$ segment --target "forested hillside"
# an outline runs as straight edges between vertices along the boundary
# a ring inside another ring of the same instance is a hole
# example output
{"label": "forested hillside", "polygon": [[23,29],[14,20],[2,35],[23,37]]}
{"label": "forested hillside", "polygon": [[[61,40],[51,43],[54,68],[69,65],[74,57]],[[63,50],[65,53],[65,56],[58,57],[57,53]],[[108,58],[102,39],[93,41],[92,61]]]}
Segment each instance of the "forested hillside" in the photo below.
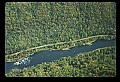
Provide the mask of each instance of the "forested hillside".
{"label": "forested hillside", "polygon": [[81,54],[76,55],[78,56],[72,57],[64,57],[58,60],[56,60],[52,62],[47,62],[49,63],[44,62],[41,64],[36,65],[38,66],[33,66],[26,68],[25,68],[21,70],[17,69],[12,70],[12,72],[6,74],[7,77],[112,77],[116,76],[116,53],[115,46],[111,46],[113,47],[107,47],[100,49],[99,49],[85,53]]}
{"label": "forested hillside", "polygon": [[110,3],[104,2],[105,3],[101,2],[7,2],[5,5],[5,55],[9,55],[13,53],[28,49],[34,47],[40,46],[42,45],[60,42],[65,42],[83,38],[96,35],[111,35],[116,34],[116,4],[113,2],[108,2]]}
{"label": "forested hillside", "polygon": [[[93,46],[95,41],[100,40],[104,42],[106,40],[111,40],[116,39],[116,3],[114,2],[6,2],[5,7],[5,64],[6,66],[5,71],[9,71],[7,74],[7,72],[4,74],[8,77],[112,77],[116,76],[116,45],[114,46],[109,45],[111,46],[98,47],[94,46],[94,50],[92,51],[87,52],[85,51],[85,53],[77,52],[76,51],[77,55],[73,54],[74,57],[70,56],[62,57],[62,59],[60,55],[60,59],[56,60],[51,60],[51,62],[45,62],[41,63],[37,62],[38,63],[30,65],[28,64],[32,62],[35,62],[35,58],[34,61],[29,60],[28,59],[29,63],[24,63],[27,61],[21,59],[24,58],[22,59],[24,59],[31,55],[35,55],[35,53],[39,53],[43,50],[56,50],[60,50],[62,51],[68,49],[68,50],[73,47],[78,46],[82,47],[82,45],[85,46],[89,46],[89,50],[90,49],[92,44]],[[19,65],[27,65],[31,67],[20,69],[19,70]],[[102,42],[95,45],[99,46],[97,45],[102,45],[108,44],[107,42],[104,44]],[[20,60],[19,59],[22,61],[17,61],[15,60]],[[71,52],[75,52],[74,50]],[[82,48],[85,50],[84,47]],[[49,53],[46,54],[50,55]],[[86,50],[88,49],[87,47]],[[67,54],[62,54],[65,55]]]}

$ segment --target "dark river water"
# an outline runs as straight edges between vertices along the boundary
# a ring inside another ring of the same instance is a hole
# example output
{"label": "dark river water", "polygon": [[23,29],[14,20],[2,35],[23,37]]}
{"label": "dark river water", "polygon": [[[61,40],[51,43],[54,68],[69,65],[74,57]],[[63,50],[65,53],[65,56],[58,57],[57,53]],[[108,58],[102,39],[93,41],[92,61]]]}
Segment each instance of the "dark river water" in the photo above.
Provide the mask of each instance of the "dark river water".
{"label": "dark river water", "polygon": [[92,45],[88,45],[78,46],[71,48],[68,50],[50,50],[52,51],[48,50],[44,50],[36,53],[31,56],[29,56],[27,62],[25,63],[23,63],[19,65],[14,65],[15,62],[5,62],[5,73],[9,72],[10,71],[15,68],[19,69],[23,69],[25,67],[33,66],[34,64],[34,66],[43,62],[48,62],[59,59],[62,57],[72,56],[70,57],[72,57],[78,54],[94,50],[98,48],[101,48],[111,46],[116,46],[116,40],[108,40],[110,41],[106,40],[98,40],[94,42],[93,43]]}

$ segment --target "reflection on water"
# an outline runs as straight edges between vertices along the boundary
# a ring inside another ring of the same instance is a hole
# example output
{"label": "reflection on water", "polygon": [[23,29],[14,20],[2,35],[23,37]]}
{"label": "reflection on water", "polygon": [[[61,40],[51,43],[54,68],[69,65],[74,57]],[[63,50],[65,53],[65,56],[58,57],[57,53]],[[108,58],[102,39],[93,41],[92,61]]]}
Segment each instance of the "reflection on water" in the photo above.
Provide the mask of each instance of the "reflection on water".
{"label": "reflection on water", "polygon": [[20,63],[16,63],[16,64],[15,66],[15,62],[8,62],[5,63],[5,72],[7,72],[14,68],[22,69],[22,68],[34,65],[34,66],[43,62],[48,62],[59,59],[62,57],[72,56],[70,57],[72,57],[76,55],[81,53],[90,51],[94,50],[98,48],[101,48],[111,46],[115,46],[116,44],[116,40],[112,40],[108,41],[104,40],[100,40],[98,41],[99,40],[95,41],[92,45],[88,45],[78,46],[71,48],[68,50],[44,50],[39,53],[36,53],[31,56],[30,56],[27,58],[26,59],[24,58],[17,61],[16,62],[22,62],[19,64]]}

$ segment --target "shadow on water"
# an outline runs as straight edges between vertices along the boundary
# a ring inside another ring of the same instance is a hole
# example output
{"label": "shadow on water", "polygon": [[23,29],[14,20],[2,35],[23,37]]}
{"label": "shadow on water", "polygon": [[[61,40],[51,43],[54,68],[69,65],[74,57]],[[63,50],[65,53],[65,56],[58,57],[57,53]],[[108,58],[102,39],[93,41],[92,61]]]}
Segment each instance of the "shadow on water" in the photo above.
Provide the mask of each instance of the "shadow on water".
{"label": "shadow on water", "polygon": [[5,71],[6,73],[10,71],[14,68],[21,69],[25,67],[33,66],[34,64],[34,66],[43,62],[48,62],[59,59],[62,57],[72,56],[70,57],[72,57],[78,54],[94,50],[98,48],[100,48],[112,46],[116,46],[116,40],[109,40],[111,41],[103,40],[99,40],[95,41],[92,45],[88,45],[78,46],[71,48],[68,50],[50,50],[52,51],[48,50],[44,50],[40,52],[36,53],[31,56],[29,56],[30,58],[29,60],[31,61],[25,64],[18,65],[14,65],[15,62],[6,62],[5,65]]}

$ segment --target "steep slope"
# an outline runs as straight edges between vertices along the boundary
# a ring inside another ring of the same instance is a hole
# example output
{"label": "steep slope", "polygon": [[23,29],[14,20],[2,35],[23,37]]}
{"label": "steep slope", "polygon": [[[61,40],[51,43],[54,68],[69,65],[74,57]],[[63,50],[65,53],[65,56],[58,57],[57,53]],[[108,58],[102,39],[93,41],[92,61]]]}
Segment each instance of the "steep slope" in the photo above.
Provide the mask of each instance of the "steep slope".
{"label": "steep slope", "polygon": [[60,42],[67,42],[67,41],[79,39],[91,36],[103,34],[101,35],[111,35],[116,33],[116,4],[112,2],[107,3],[89,2],[63,2],[15,2],[7,2],[5,6],[5,55],[9,55],[13,53],[28,49],[34,47],[40,46],[42,45]]}

